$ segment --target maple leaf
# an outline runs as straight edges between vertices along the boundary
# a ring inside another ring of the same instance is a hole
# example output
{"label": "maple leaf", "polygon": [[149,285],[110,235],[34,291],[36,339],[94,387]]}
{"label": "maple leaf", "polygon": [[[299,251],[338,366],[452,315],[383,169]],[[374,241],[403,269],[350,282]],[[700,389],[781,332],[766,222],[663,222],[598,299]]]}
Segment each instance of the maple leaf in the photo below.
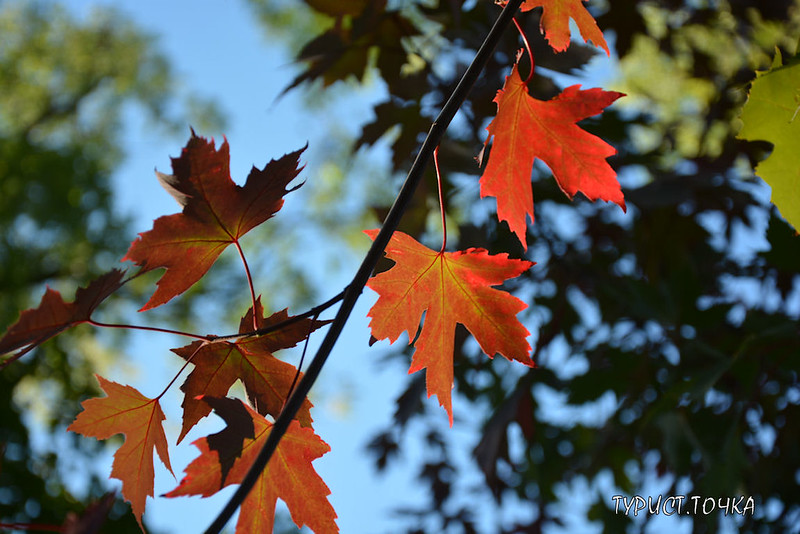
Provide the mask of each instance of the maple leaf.
{"label": "maple leaf", "polygon": [[800,57],[793,58],[785,66],[778,51],[769,71],[757,73],[757,78],[753,81],[747,101],[742,109],[741,118],[743,125],[737,137],[748,140],[766,140],[773,144],[773,151],[767,158],[757,164],[755,171],[772,189],[771,199],[782,215],[794,228],[796,232],[800,231],[800,154],[797,149],[800,144],[800,119],[798,119],[800,78]]}
{"label": "maple leaf", "polygon": [[[558,52],[565,51],[570,45],[570,32],[569,25],[570,17],[574,20],[585,42],[591,41],[595,46],[603,48],[610,57],[610,51],[602,33],[595,20],[585,7],[582,0],[525,0],[521,6],[520,11],[529,11],[537,7],[542,7],[543,11],[540,21],[540,29],[553,49]],[[502,0],[497,0],[495,3],[505,6],[507,2]]]}
{"label": "maple leaf", "polygon": [[[195,356],[190,361],[196,366],[181,387],[185,394],[183,424],[178,443],[199,420],[209,414],[211,410],[208,404],[197,399],[201,395],[223,398],[238,378],[243,382],[249,399],[262,415],[278,416],[297,372],[296,367],[272,356],[275,351],[293,347],[307,337],[312,331],[330,322],[302,319],[285,328],[260,336],[243,337],[233,342],[224,341],[206,342],[198,341],[172,351],[185,359]],[[256,301],[256,316],[259,329],[280,323],[290,318],[286,310],[278,312],[265,319],[259,297]],[[302,426],[310,426],[312,419],[310,414],[311,402],[306,399],[297,416]],[[250,332],[253,326],[253,308],[251,307],[240,323],[239,333]]]}
{"label": "maple leaf", "polygon": [[[529,356],[531,348],[526,339],[530,332],[515,318],[517,314],[528,306],[513,295],[491,288],[526,271],[534,263],[522,260],[509,259],[507,254],[489,255],[485,249],[472,248],[457,252],[436,252],[422,245],[407,234],[395,232],[386,249],[386,255],[396,263],[391,269],[370,279],[367,285],[379,294],[379,298],[368,314],[373,336],[377,339],[389,339],[392,344],[404,330],[408,332],[410,343],[418,329],[422,313],[426,312],[421,334],[415,345],[415,351],[409,373],[425,368],[428,396],[435,394],[452,422],[451,391],[453,384],[453,360],[456,323],[461,323],[471,332],[485,353],[491,357],[498,353],[529,366],[535,365]],[[365,231],[374,240],[378,230]]]}
{"label": "maple leaf", "polygon": [[[311,465],[313,461],[330,451],[330,447],[315,434],[311,428],[303,427],[296,421],[292,421],[271,459],[242,505],[236,529],[236,533],[272,532],[277,498],[285,502],[297,527],[306,525],[317,534],[338,533],[335,512],[327,499],[330,490]],[[217,434],[193,442],[201,454],[186,467],[184,478],[176,488],[164,496],[171,498],[189,495],[210,496],[223,487],[240,483],[255,460],[272,428],[272,424],[254,410],[237,399],[202,397],[228,424],[228,428]],[[227,432],[223,439],[218,438],[223,432]],[[231,446],[231,442],[242,445],[238,447]],[[227,466],[227,472],[223,475],[223,466]]]}
{"label": "maple leaf", "polygon": [[299,173],[299,156],[305,148],[271,161],[261,170],[253,167],[243,187],[232,182],[229,169],[229,150],[227,139],[217,151],[212,138],[210,142],[192,132],[192,136],[179,158],[172,158],[173,175],[157,174],[164,187],[183,207],[183,212],[160,217],[154,221],[152,230],[143,233],[132,243],[123,260],[131,260],[141,267],[142,273],[162,267],[167,270],[157,283],[157,289],[140,312],[161,305],[185,291],[203,276],[227,246],[238,241],[244,234],[272,217],[283,205],[283,196],[298,188],[284,189]]}
{"label": "maple leaf", "polygon": [[161,423],[165,418],[157,399],[148,399],[133,387],[116,383],[95,375],[107,397],[88,399],[82,403],[83,410],[67,429],[85,436],[106,439],[116,434],[123,433],[126,440],[114,455],[111,476],[122,481],[122,496],[131,503],[133,512],[143,531],[141,517],[144,512],[147,495],[153,497],[154,474],[153,449],[155,449],[164,465],[172,472],[168,452],[166,437]]}
{"label": "maple leaf", "polygon": [[0,341],[0,355],[28,346],[35,346],[71,327],[90,320],[90,316],[100,303],[122,286],[123,272],[115,269],[94,280],[85,288],[78,288],[74,302],[65,303],[59,292],[48,287],[37,308],[23,311],[16,323],[9,327],[6,333]]}
{"label": "maple leaf", "polygon": [[[623,94],[618,92],[597,89],[581,90],[579,85],[570,86],[554,99],[542,102],[530,96],[515,64],[503,87],[494,99],[498,106],[498,113],[487,128],[489,133],[483,150],[494,136],[494,141],[487,166],[480,180],[481,197],[492,196],[497,198],[497,214],[499,219],[506,222],[526,249],[527,216],[534,220],[531,174],[534,159],[538,158],[548,165],[562,191],[571,199],[579,191],[591,200],[601,199],[616,203],[625,211],[624,198],[615,172],[605,160],[617,151],[601,139],[579,128],[577,121],[600,113]],[[477,158],[480,165],[484,150]]]}

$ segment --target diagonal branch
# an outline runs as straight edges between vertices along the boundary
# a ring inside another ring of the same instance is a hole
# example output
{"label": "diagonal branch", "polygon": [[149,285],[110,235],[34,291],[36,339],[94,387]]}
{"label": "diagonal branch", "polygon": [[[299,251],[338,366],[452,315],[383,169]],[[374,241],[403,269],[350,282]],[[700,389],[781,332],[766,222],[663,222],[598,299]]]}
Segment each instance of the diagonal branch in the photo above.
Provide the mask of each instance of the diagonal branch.
{"label": "diagonal branch", "polygon": [[345,291],[341,305],[321,345],[300,382],[277,419],[262,449],[233,496],[207,530],[205,534],[219,534],[222,529],[244,500],[261,474],[313,385],[347,321],[352,310],[406,210],[421,179],[427,164],[456,113],[466,99],[470,90],[492,55],[497,44],[523,0],[510,0],[499,16],[468,68],[433,124],[381,229],[352,281]]}

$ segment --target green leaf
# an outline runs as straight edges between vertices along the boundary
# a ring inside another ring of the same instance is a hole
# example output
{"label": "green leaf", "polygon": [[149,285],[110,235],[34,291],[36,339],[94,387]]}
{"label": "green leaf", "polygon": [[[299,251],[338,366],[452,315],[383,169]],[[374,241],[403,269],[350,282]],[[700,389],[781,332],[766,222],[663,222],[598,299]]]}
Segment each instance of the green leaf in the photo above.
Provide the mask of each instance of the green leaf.
{"label": "green leaf", "polygon": [[748,140],[766,140],[774,145],[773,151],[769,157],[757,165],[755,173],[772,187],[772,201],[786,220],[797,230],[800,226],[800,132],[800,60],[796,57],[783,66],[779,52],[769,71],[759,73],[752,85],[748,99],[743,107],[741,116],[743,126],[737,138]]}

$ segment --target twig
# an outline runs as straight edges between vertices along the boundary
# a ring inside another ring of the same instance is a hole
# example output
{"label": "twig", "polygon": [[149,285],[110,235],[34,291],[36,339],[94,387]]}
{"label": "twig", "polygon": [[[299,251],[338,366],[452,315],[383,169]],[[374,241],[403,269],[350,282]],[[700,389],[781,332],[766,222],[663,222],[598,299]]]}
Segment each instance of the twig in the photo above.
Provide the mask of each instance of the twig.
{"label": "twig", "polygon": [[338,302],[343,299],[347,288],[345,289],[327,301],[305,312],[269,326],[252,331],[218,336],[211,335],[207,338],[212,341],[265,335],[280,330],[305,318],[318,316],[324,311]]}
{"label": "twig", "polygon": [[214,336],[208,336],[187,332],[164,328],[140,325],[123,324],[113,323],[103,323],[90,318],[84,322],[96,327],[120,329],[137,330],[165,333],[188,337],[203,341],[213,340]]}
{"label": "twig", "polygon": [[242,261],[245,271],[250,292],[253,309],[253,325],[254,331],[258,329],[256,310],[256,299],[253,281],[249,267],[243,250],[237,238],[234,242],[236,248]]}

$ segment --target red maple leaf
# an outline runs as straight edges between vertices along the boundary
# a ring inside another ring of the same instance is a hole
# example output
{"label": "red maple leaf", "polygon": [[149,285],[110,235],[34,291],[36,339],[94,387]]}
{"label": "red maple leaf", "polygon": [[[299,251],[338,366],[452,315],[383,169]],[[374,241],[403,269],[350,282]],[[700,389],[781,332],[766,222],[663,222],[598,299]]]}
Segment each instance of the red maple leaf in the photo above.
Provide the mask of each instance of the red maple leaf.
{"label": "red maple leaf", "polygon": [[16,323],[9,327],[6,333],[0,341],[0,355],[28,346],[35,346],[71,327],[90,320],[91,315],[98,305],[122,285],[123,272],[115,269],[103,275],[92,282],[86,287],[77,289],[74,302],[65,303],[59,292],[48,287],[37,308],[23,311]]}
{"label": "red maple leaf", "polygon": [[141,519],[145,506],[147,496],[153,496],[154,475],[153,450],[155,449],[165,466],[172,472],[168,454],[167,442],[161,423],[165,418],[157,399],[148,399],[133,387],[119,384],[96,375],[101,387],[106,393],[107,397],[90,399],[82,402],[83,410],[67,429],[85,436],[106,439],[119,433],[125,434],[125,441],[114,455],[111,476],[122,481],[122,496],[132,504],[132,509],[140,526],[144,530]]}
{"label": "red maple leaf", "polygon": [[[201,395],[223,398],[237,379],[243,382],[249,399],[262,415],[278,416],[297,372],[297,367],[273,357],[275,351],[292,347],[306,339],[310,333],[328,322],[302,319],[282,329],[260,336],[243,337],[233,342],[223,341],[206,342],[198,341],[172,351],[186,359],[190,358],[195,367],[181,387],[185,394],[183,425],[178,441],[182,440],[190,429],[202,418],[209,414],[211,409],[208,404],[196,398]],[[264,319],[260,297],[256,302],[256,313],[258,328],[263,329],[290,319],[286,309]],[[313,405],[306,399],[297,416],[302,426],[310,426],[312,419],[309,410]],[[253,311],[251,307],[240,323],[239,333],[250,332],[253,327]]]}
{"label": "red maple leaf", "polygon": [[[370,279],[367,285],[379,294],[379,298],[368,314],[373,336],[377,339],[388,338],[392,343],[406,330],[411,341],[418,329],[422,313],[426,313],[422,331],[415,345],[415,351],[409,373],[425,368],[428,396],[435,394],[446,411],[452,424],[451,390],[453,386],[453,360],[456,323],[461,323],[471,332],[485,353],[491,357],[498,353],[529,366],[535,365],[529,356],[531,348],[526,339],[530,332],[515,318],[517,314],[528,306],[514,296],[491,287],[519,275],[532,266],[533,262],[511,259],[505,254],[491,255],[484,249],[473,248],[457,252],[436,252],[422,245],[405,233],[395,232],[386,249],[386,255],[396,263],[391,269]],[[367,233],[373,240],[379,231],[370,229]]]}
{"label": "red maple leaf", "polygon": [[173,175],[158,174],[160,181],[184,208],[181,213],[160,217],[154,221],[153,229],[143,233],[132,243],[123,260],[133,260],[144,272],[163,267],[167,270],[157,284],[157,289],[141,311],[161,305],[188,289],[203,276],[227,246],[238,241],[244,234],[272,217],[283,205],[283,195],[298,188],[284,189],[299,173],[299,156],[304,149],[293,152],[267,164],[263,170],[253,167],[244,186],[239,186],[231,180],[229,168],[229,148],[226,140],[217,152],[213,142],[197,136],[192,131],[192,136],[179,158],[172,158]]}
{"label": "red maple leaf", "polygon": [[[487,166],[480,180],[481,197],[492,196],[497,198],[497,214],[499,219],[506,222],[526,248],[527,215],[534,220],[531,174],[534,159],[538,158],[548,165],[561,189],[571,200],[579,190],[591,200],[600,199],[615,202],[625,211],[624,198],[615,172],[605,159],[617,151],[601,139],[580,128],[576,122],[599,113],[624,94],[600,89],[580,90],[580,85],[570,86],[554,99],[545,102],[535,99],[528,94],[527,85],[520,79],[516,63],[494,100],[498,106],[497,115],[487,127],[488,133],[484,150],[494,135],[494,141]],[[482,152],[478,159],[480,164]]]}
{"label": "red maple leaf", "polygon": [[[338,533],[335,512],[327,499],[330,490],[311,465],[313,461],[330,451],[330,447],[310,429],[293,420],[270,461],[242,505],[235,532],[243,534],[273,531],[275,506],[278,498],[285,502],[295,523],[300,527],[305,524],[317,534]],[[237,399],[203,397],[228,424],[227,428],[220,433],[196,440],[193,444],[200,450],[200,455],[187,466],[184,477],[178,487],[164,496],[169,497],[192,495],[210,496],[226,486],[240,483],[257,456],[273,425],[254,410]]]}
{"label": "red maple leaf", "polygon": [[[609,56],[610,52],[602,32],[593,17],[585,8],[582,0],[525,0],[521,6],[521,11],[529,11],[537,7],[543,8],[540,24],[540,29],[545,35],[552,48],[558,52],[565,51],[570,43],[570,32],[569,25],[570,17],[574,20],[585,42],[592,41],[594,45],[603,48]],[[507,2],[503,0],[497,0],[496,3],[504,6]]]}

